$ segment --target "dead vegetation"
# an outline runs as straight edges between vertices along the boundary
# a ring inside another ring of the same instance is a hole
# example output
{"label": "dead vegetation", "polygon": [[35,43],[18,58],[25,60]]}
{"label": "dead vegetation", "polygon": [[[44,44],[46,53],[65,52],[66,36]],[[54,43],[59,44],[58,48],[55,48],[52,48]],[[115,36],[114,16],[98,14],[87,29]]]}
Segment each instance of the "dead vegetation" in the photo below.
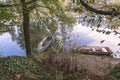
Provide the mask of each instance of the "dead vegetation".
{"label": "dead vegetation", "polygon": [[[117,64],[120,62],[120,60],[117,60],[107,56],[103,56],[91,55],[87,55],[75,53],[69,53],[65,54],[61,53],[58,54],[46,53],[42,59],[42,63],[47,65],[50,66],[54,66],[57,70],[62,71],[62,72],[65,78],[65,76],[68,76],[77,72],[77,73],[82,74],[82,75],[75,77],[72,75],[74,78],[74,80],[107,80],[105,79],[109,77],[106,76],[109,71]],[[63,79],[65,80],[69,80],[68,77],[67,79]],[[112,63],[115,62],[117,63]]]}

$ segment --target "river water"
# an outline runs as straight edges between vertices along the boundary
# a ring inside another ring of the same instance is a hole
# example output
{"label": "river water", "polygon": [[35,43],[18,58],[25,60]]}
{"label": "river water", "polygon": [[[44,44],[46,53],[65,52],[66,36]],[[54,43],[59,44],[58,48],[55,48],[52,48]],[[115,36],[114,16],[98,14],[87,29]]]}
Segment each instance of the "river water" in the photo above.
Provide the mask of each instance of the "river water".
{"label": "river water", "polygon": [[23,44],[21,43],[25,41],[20,41],[21,36],[20,35],[18,32],[18,30],[17,26],[14,26],[13,28],[14,30],[10,32],[4,32],[0,33],[0,56],[4,57],[9,56],[26,56],[26,53],[24,47],[20,44]]}
{"label": "river water", "polygon": [[[120,47],[118,45],[120,42],[120,35],[115,35],[115,33],[112,33],[108,35],[100,33],[95,30],[94,31],[89,27],[84,26],[80,23],[81,24],[77,24],[73,27],[73,31],[68,34],[68,39],[66,39],[66,44],[63,46],[67,46],[65,47],[68,48],[69,51],[69,47],[72,46],[105,46],[110,48],[113,52],[113,57],[116,58],[120,58]],[[99,28],[102,30],[111,31],[110,29]],[[102,44],[101,41],[104,41]]]}
{"label": "river water", "polygon": [[[79,46],[106,46],[110,48],[114,53],[113,57],[116,58],[120,58],[120,53],[117,53],[117,51],[118,51],[120,47],[118,47],[119,42],[120,44],[120,39],[118,35],[114,35],[114,33],[112,33],[109,35],[104,34],[96,32],[97,31],[91,31],[93,30],[89,27],[84,26],[80,23],[75,25],[74,24],[73,30],[67,34],[66,38],[67,37],[65,42],[64,47],[67,47],[69,49],[70,46],[76,46],[74,45]],[[26,56],[26,52],[24,46],[24,41],[23,34],[19,29],[19,27],[18,29],[16,25],[11,32],[8,32],[0,33],[0,56],[14,56],[12,55],[21,56]],[[103,40],[105,41],[103,43],[99,43]],[[111,30],[107,29],[105,30],[109,30],[109,31]]]}

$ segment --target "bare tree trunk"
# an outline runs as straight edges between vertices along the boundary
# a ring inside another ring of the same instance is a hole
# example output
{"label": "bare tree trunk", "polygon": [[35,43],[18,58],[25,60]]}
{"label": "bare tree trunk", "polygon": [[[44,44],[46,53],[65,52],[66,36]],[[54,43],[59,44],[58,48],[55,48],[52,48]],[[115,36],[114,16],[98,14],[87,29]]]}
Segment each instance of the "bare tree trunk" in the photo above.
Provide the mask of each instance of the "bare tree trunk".
{"label": "bare tree trunk", "polygon": [[29,25],[30,27],[29,20],[29,10],[28,12],[27,7],[25,3],[25,0],[21,0],[22,5],[23,9],[23,28],[24,32],[25,44],[27,56],[31,56],[32,55],[31,51],[30,40],[30,36]]}

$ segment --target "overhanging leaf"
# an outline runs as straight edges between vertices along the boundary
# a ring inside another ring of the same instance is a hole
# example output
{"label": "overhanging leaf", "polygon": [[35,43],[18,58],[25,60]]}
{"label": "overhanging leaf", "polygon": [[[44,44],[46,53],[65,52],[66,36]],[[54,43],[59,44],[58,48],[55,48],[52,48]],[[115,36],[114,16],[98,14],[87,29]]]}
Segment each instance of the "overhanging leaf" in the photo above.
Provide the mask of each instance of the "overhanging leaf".
{"label": "overhanging leaf", "polygon": [[106,40],[103,40],[99,43],[102,43]]}

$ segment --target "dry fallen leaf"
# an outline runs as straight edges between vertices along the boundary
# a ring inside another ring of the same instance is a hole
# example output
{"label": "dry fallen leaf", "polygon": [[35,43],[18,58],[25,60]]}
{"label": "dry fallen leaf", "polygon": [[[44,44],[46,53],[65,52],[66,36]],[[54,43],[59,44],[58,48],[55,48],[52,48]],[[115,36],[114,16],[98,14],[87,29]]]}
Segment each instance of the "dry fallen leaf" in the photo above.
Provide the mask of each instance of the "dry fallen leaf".
{"label": "dry fallen leaf", "polygon": [[16,74],[15,76],[19,79],[21,76],[21,74]]}

